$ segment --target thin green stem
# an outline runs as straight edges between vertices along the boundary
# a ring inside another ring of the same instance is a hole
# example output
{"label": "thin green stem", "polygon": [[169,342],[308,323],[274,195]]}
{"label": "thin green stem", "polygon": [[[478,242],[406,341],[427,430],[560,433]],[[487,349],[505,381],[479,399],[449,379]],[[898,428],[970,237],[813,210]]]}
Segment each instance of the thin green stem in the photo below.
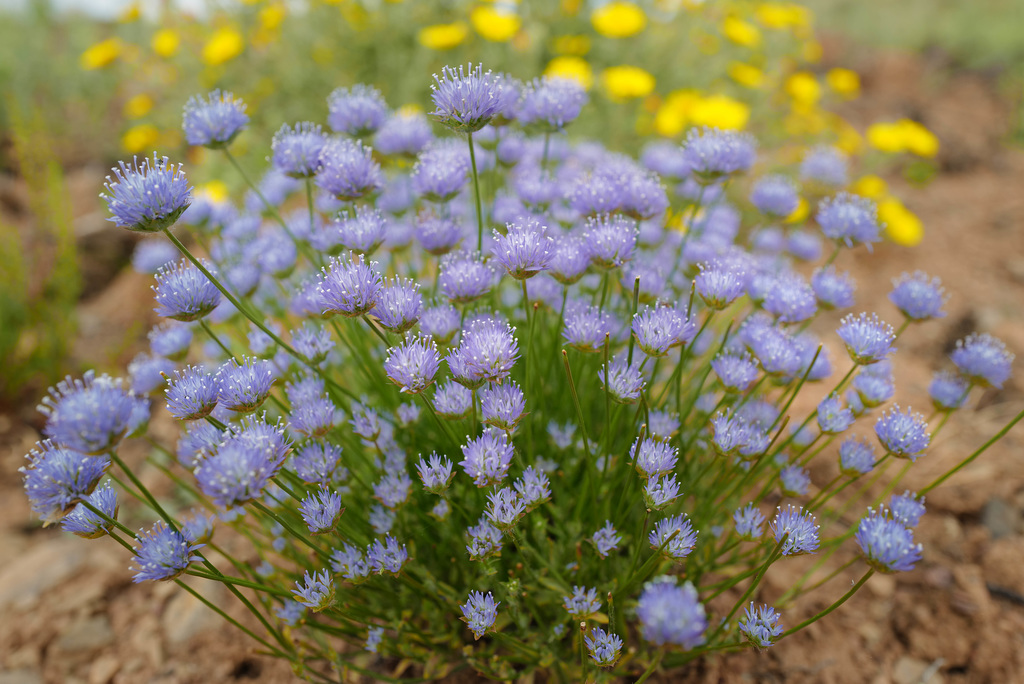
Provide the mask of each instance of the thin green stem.
{"label": "thin green stem", "polygon": [[829,614],[838,608],[857,592],[875,572],[873,569],[869,569],[854,586],[839,599],[830,606],[817,614],[783,633],[780,638],[784,638],[806,627]]}
{"label": "thin green stem", "polygon": [[468,140],[475,197],[475,205],[478,231],[477,252],[482,251],[483,217],[482,210],[482,206],[479,181],[472,133],[468,133]]}

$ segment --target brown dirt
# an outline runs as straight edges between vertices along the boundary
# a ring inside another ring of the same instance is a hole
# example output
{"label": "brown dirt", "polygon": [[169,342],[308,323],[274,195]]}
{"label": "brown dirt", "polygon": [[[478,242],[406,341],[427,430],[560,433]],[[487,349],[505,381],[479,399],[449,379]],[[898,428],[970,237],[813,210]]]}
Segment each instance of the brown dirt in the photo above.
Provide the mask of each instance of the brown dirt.
{"label": "brown dirt", "polygon": [[[929,511],[918,530],[925,557],[915,571],[897,576],[876,576],[838,612],[765,652],[713,658],[662,681],[858,684],[1000,684],[1024,681],[1024,429],[1020,427],[928,499]],[[936,132],[942,141],[941,174],[925,188],[910,188],[896,179],[891,182],[926,225],[926,242],[912,249],[882,244],[872,256],[859,251],[842,264],[858,276],[858,308],[893,313],[886,301],[890,277],[919,268],[942,278],[952,297],[947,318],[904,334],[897,357],[897,400],[921,402],[932,371],[942,365],[953,341],[972,330],[990,331],[1016,350],[1024,350],[1024,194],[1024,151],[1003,147],[1010,117],[992,82],[976,74],[948,73],[915,57],[860,57],[866,95],[846,112],[859,125],[880,117],[914,116]],[[171,585],[132,585],[125,561],[100,542],[85,542],[33,527],[16,470],[37,436],[26,411],[0,418],[0,623],[0,684],[69,683],[107,684],[255,681],[295,682],[286,664],[253,654],[251,642]],[[126,329],[145,330],[152,318],[145,280],[124,272],[82,307],[81,358],[127,359],[120,342]],[[978,407],[957,415],[907,479],[909,488],[921,486],[962,459],[1024,406],[1020,379],[982,397]],[[847,589],[857,574],[843,574],[785,611],[784,622],[790,626],[822,609]],[[769,575],[766,597],[778,594],[788,578]],[[811,473],[819,484],[831,475],[824,467]]]}

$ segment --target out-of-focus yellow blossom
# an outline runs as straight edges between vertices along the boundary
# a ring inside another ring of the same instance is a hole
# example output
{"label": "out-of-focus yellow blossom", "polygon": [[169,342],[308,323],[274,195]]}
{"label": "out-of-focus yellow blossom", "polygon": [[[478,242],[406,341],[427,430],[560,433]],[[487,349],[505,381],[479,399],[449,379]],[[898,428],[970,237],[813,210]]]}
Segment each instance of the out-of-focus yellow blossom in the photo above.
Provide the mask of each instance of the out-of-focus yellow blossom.
{"label": "out-of-focus yellow blossom", "polygon": [[216,66],[223,64],[237,57],[244,50],[244,38],[234,27],[222,27],[214,32],[207,40],[202,51],[202,59],[207,65]]}
{"label": "out-of-focus yellow blossom", "polygon": [[122,23],[131,23],[137,21],[141,15],[141,8],[139,2],[133,2],[124,9],[118,17],[118,21]]}
{"label": "out-of-focus yellow blossom", "polygon": [[228,198],[228,187],[223,181],[217,180],[212,181],[196,186],[194,191],[195,197],[204,197],[215,203],[225,202]]}
{"label": "out-of-focus yellow blossom", "polygon": [[897,153],[908,151],[923,157],[931,157],[938,153],[939,141],[933,133],[919,123],[907,119],[903,119],[896,122],[872,124],[867,131],[868,142],[873,147],[881,151],[889,153]]}
{"label": "out-of-focus yellow blossom", "polygon": [[159,130],[154,126],[150,124],[141,124],[132,127],[125,132],[122,138],[122,146],[125,151],[130,154],[147,153],[151,152],[156,146],[157,141],[159,137]]}
{"label": "out-of-focus yellow blossom", "polygon": [[810,213],[810,206],[806,199],[800,196],[798,205],[789,216],[785,219],[787,223],[794,224],[801,223],[806,220]]}
{"label": "out-of-focus yellow blossom", "polygon": [[747,47],[755,47],[761,43],[761,34],[759,29],[754,25],[734,16],[728,16],[724,21],[722,25],[722,33],[727,39],[736,44]]}
{"label": "out-of-focus yellow blossom", "polygon": [[797,72],[787,78],[785,84],[785,91],[791,97],[795,104],[807,106],[814,105],[820,98],[822,93],[820,85],[812,73],[805,72]]}
{"label": "out-of-focus yellow blossom", "polygon": [[732,130],[742,130],[746,125],[750,116],[750,107],[744,103],[724,95],[718,94],[700,98],[693,106],[690,113],[690,117],[693,124],[699,126],[706,126]]}
{"label": "out-of-focus yellow blossom", "polygon": [[639,67],[628,65],[621,65],[607,68],[601,74],[602,85],[611,99],[620,101],[635,98],[644,97],[652,92],[655,86],[655,79],[650,73]]}
{"label": "out-of-focus yellow blossom", "polygon": [[872,174],[868,174],[859,178],[851,187],[851,192],[877,201],[886,195],[888,191],[887,183],[879,176]]}
{"label": "out-of-focus yellow blossom", "polygon": [[654,122],[654,130],[661,135],[668,137],[678,137],[690,122],[693,108],[701,99],[700,94],[693,90],[678,90],[669,93],[656,112]]}
{"label": "out-of-focus yellow blossom", "polygon": [[95,43],[82,53],[80,60],[80,67],[86,70],[95,70],[108,66],[116,60],[122,52],[123,46],[119,39],[115,37]]}
{"label": "out-of-focus yellow blossom", "polygon": [[646,26],[647,18],[642,8],[632,3],[615,0],[604,5],[593,12],[591,16],[591,22],[597,32],[605,36],[615,38],[622,38],[632,36],[643,31]]}
{"label": "out-of-focus yellow blossom", "polygon": [[152,98],[146,94],[139,94],[127,100],[123,108],[124,116],[128,119],[137,119],[142,117],[150,112],[154,104]]}
{"label": "out-of-focus yellow blossom", "polygon": [[817,40],[808,40],[803,43],[801,47],[801,56],[804,61],[808,63],[817,63],[821,61],[823,53],[822,45]]}
{"label": "out-of-focus yellow blossom", "polygon": [[908,209],[896,198],[890,197],[878,203],[878,218],[886,224],[885,231],[888,238],[897,244],[910,247],[915,246],[921,242],[924,231],[921,219]]}
{"label": "out-of-focus yellow blossom", "polygon": [[261,28],[267,31],[272,31],[277,29],[283,22],[286,17],[287,11],[284,4],[274,3],[260,10],[259,15],[259,20]]}
{"label": "out-of-focus yellow blossom", "polygon": [[157,31],[153,36],[151,42],[151,46],[155,54],[161,57],[166,58],[172,57],[178,50],[180,43],[180,35],[173,29],[166,28]]}
{"label": "out-of-focus yellow blossom", "polygon": [[851,70],[843,68],[833,68],[827,72],[826,81],[829,87],[835,92],[845,98],[851,99],[856,97],[859,93],[860,89],[860,79],[858,74]]}
{"label": "out-of-focus yellow blossom", "polygon": [[836,131],[838,137],[836,141],[835,146],[847,154],[852,156],[860,153],[863,147],[863,138],[852,125],[836,115],[830,126]]}
{"label": "out-of-focus yellow blossom", "polygon": [[562,56],[554,58],[550,61],[544,71],[544,75],[549,76],[556,76],[573,79],[579,82],[585,89],[589,90],[593,84],[593,73],[590,64],[586,61],[579,57],[571,56]]}
{"label": "out-of-focus yellow blossom", "polygon": [[760,23],[768,28],[776,29],[797,28],[805,28],[810,26],[812,17],[810,10],[794,3],[787,3],[767,2],[761,4],[756,8],[755,15]]}
{"label": "out-of-focus yellow blossom", "polygon": [[905,147],[902,134],[902,130],[898,122],[887,123],[885,122],[881,122],[870,125],[867,131],[867,140],[871,146],[883,152],[890,153],[897,153],[903,151]]}
{"label": "out-of-focus yellow blossom", "polygon": [[419,31],[418,38],[421,45],[434,50],[449,50],[464,42],[468,34],[468,26],[462,22],[455,22],[450,24],[437,24],[425,27]]}
{"label": "out-of-focus yellow blossom", "polygon": [[562,13],[566,16],[576,16],[582,8],[583,0],[561,0],[561,5]]}
{"label": "out-of-focus yellow blossom", "polygon": [[752,65],[741,62],[733,62],[729,65],[728,72],[730,77],[739,84],[751,88],[758,88],[763,85],[765,78],[764,72],[760,69]]}
{"label": "out-of-focus yellow blossom", "polygon": [[582,56],[588,53],[591,46],[591,42],[589,37],[585,35],[563,35],[555,38],[553,42],[553,51],[558,54]]}
{"label": "out-of-focus yellow blossom", "polygon": [[513,12],[503,9],[482,5],[473,8],[470,14],[470,20],[477,33],[487,40],[494,42],[506,42],[512,39],[520,29],[521,23],[520,17]]}
{"label": "out-of-focus yellow blossom", "polygon": [[902,123],[904,130],[904,136],[907,149],[914,154],[924,157],[933,157],[938,153],[939,147],[939,141],[937,137],[925,127],[917,122],[904,119]]}

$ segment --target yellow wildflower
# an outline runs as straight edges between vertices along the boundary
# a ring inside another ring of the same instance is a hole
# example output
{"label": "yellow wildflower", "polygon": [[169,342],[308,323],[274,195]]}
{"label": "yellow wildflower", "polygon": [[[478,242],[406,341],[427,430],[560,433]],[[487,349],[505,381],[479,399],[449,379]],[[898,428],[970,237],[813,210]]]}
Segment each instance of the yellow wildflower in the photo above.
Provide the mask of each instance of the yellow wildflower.
{"label": "yellow wildflower", "polygon": [[259,13],[259,19],[261,28],[265,31],[273,31],[279,27],[286,17],[286,8],[283,4],[275,3],[261,9]]}
{"label": "yellow wildflower", "polygon": [[744,103],[724,95],[716,94],[701,98],[694,104],[690,113],[691,120],[694,125],[715,127],[720,129],[741,130],[746,126],[750,116],[750,107]]}
{"label": "yellow wildflower", "polygon": [[869,126],[866,132],[868,143],[873,147],[883,152],[890,153],[898,153],[904,151],[905,147],[902,128],[897,122],[878,122]]}
{"label": "yellow wildflower", "polygon": [[806,220],[810,213],[810,206],[806,199],[800,196],[798,205],[789,216],[785,219],[787,223],[794,224],[801,223]]}
{"label": "yellow wildflower", "polygon": [[462,21],[449,24],[435,24],[421,29],[418,35],[418,39],[421,45],[433,50],[449,50],[464,42],[468,34],[468,27]]}
{"label": "yellow wildflower", "polygon": [[796,104],[807,106],[815,104],[821,97],[821,87],[814,75],[807,72],[797,72],[788,77],[785,83],[785,89],[788,94]]}
{"label": "yellow wildflower", "polygon": [[146,94],[139,94],[127,100],[123,108],[124,116],[129,119],[138,119],[150,112],[154,104],[152,98]]}
{"label": "yellow wildflower", "polygon": [[758,21],[767,28],[779,29],[808,27],[811,22],[811,11],[803,7],[793,3],[766,2],[760,4],[756,10],[756,16]]}
{"label": "yellow wildflower", "polygon": [[760,69],[752,65],[741,62],[733,62],[729,65],[728,72],[730,77],[739,84],[751,88],[758,88],[763,85],[765,78],[764,72]]}
{"label": "yellow wildflower", "polygon": [[566,16],[576,16],[582,8],[583,0],[561,0],[561,7],[562,13]]}
{"label": "yellow wildflower", "polygon": [[734,16],[729,16],[724,21],[722,25],[722,33],[727,39],[736,44],[747,47],[755,47],[760,44],[761,36],[759,29],[754,25]]}
{"label": "yellow wildflower", "polygon": [[159,135],[159,130],[154,126],[150,124],[141,124],[132,127],[125,132],[122,138],[122,146],[125,151],[130,154],[147,153],[151,152],[156,145]]}
{"label": "yellow wildflower", "polygon": [[661,104],[655,114],[654,123],[654,128],[657,133],[666,137],[678,137],[690,123],[692,110],[701,99],[698,92],[693,90],[678,90],[670,93]]}
{"label": "yellow wildflower", "polygon": [[102,68],[107,66],[114,62],[122,52],[123,47],[118,38],[115,37],[96,43],[83,52],[80,58],[80,66],[85,70],[93,70]]}
{"label": "yellow wildflower", "polygon": [[555,38],[553,45],[553,51],[558,54],[583,56],[589,52],[591,46],[591,42],[589,37],[585,35],[563,35]]}
{"label": "yellow wildflower", "polygon": [[858,74],[851,70],[843,68],[834,68],[829,70],[826,76],[826,81],[832,90],[843,97],[852,99],[858,95],[860,90],[860,79]]}
{"label": "yellow wildflower", "polygon": [[647,18],[642,8],[630,2],[615,0],[604,5],[593,12],[591,16],[591,21],[596,31],[602,35],[613,38],[622,38],[631,36],[641,32],[646,26]]}
{"label": "yellow wildflower", "polygon": [[644,97],[653,91],[655,84],[655,79],[650,73],[639,67],[627,65],[621,65],[607,68],[601,74],[602,85],[611,99],[620,101],[635,98]]}
{"label": "yellow wildflower", "polygon": [[887,237],[895,243],[904,246],[912,247],[920,243],[923,237],[923,225],[919,217],[904,206],[898,199],[890,197],[878,203],[878,215],[880,220],[885,223],[885,230]]}
{"label": "yellow wildflower", "polygon": [[520,29],[521,23],[520,17],[513,12],[489,6],[477,6],[470,12],[470,20],[477,33],[487,40],[494,42],[506,42],[512,39]]}
{"label": "yellow wildflower", "polygon": [[905,119],[900,122],[903,128],[903,132],[905,144],[908,150],[914,154],[924,157],[932,157],[937,154],[939,147],[939,142],[937,137],[930,131],[918,122]]}
{"label": "yellow wildflower", "polygon": [[808,63],[816,63],[821,61],[823,54],[823,49],[821,44],[817,41],[812,39],[804,42],[801,47],[801,58]]}
{"label": "yellow wildflower", "polygon": [[215,203],[219,203],[228,200],[228,189],[226,184],[220,180],[212,180],[212,181],[196,186],[194,194],[198,197],[204,197]]}
{"label": "yellow wildflower", "polygon": [[223,27],[213,32],[202,49],[202,61],[208,65],[215,66],[223,64],[237,57],[244,50],[244,40],[241,34],[232,27]]}
{"label": "yellow wildflower", "polygon": [[121,23],[132,23],[138,20],[141,15],[141,10],[140,3],[136,2],[133,2],[124,9],[118,17],[118,21]]}
{"label": "yellow wildflower", "polygon": [[584,88],[588,90],[592,87],[593,81],[593,75],[591,67],[588,62],[579,57],[571,56],[560,56],[553,59],[549,62],[544,72],[545,76],[557,76],[574,79],[580,83]]}
{"label": "yellow wildflower", "polygon": [[851,187],[851,191],[856,194],[878,201],[887,194],[888,190],[886,182],[879,176],[872,174],[867,174],[855,181]]}
{"label": "yellow wildflower", "polygon": [[177,32],[172,29],[167,28],[156,31],[151,40],[151,46],[155,54],[164,58],[171,58],[177,51],[180,44],[180,38]]}
{"label": "yellow wildflower", "polygon": [[863,139],[854,127],[840,117],[835,116],[831,124],[833,129],[837,132],[838,136],[835,146],[849,155],[856,155],[861,152],[863,145]]}

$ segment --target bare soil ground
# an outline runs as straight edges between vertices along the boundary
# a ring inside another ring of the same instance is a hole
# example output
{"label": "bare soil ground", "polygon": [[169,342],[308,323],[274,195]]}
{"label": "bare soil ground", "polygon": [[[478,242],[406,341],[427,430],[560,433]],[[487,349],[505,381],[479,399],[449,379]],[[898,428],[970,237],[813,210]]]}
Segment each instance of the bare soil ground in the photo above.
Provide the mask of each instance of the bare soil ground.
{"label": "bare soil ground", "polygon": [[[683,672],[665,673],[661,681],[859,684],[1007,684],[1024,680],[1024,428],[1019,428],[928,498],[928,512],[918,529],[925,557],[913,573],[873,577],[864,589],[833,615],[765,652],[713,658]],[[867,254],[843,257],[858,280],[858,308],[893,314],[885,299],[893,275],[918,269],[940,276],[951,294],[948,317],[903,335],[896,361],[898,401],[922,403],[932,371],[942,366],[954,341],[972,330],[989,331],[1024,353],[1024,151],[1004,147],[1010,113],[987,76],[952,72],[914,57],[849,55],[864,75],[865,95],[845,113],[860,125],[879,117],[917,117],[942,139],[941,174],[925,189],[893,184],[926,225],[926,242],[912,249],[886,244]],[[286,664],[253,654],[252,642],[172,585],[132,585],[126,559],[102,541],[88,542],[33,525],[16,470],[38,436],[30,405],[0,418],[0,684],[114,684],[256,681],[272,683],[295,681]],[[146,278],[122,272],[81,305],[81,358],[123,353],[124,330],[144,331],[150,323],[151,295]],[[1019,364],[1017,377],[1001,391],[985,394],[976,408],[958,414],[908,476],[907,487],[920,487],[961,460],[1024,406]],[[790,626],[830,604],[859,575],[851,569],[788,609],[783,621]],[[765,596],[778,595],[788,578],[770,574]],[[831,476],[826,466],[811,474],[819,485]],[[389,672],[396,663],[376,663],[366,654],[366,664]]]}

